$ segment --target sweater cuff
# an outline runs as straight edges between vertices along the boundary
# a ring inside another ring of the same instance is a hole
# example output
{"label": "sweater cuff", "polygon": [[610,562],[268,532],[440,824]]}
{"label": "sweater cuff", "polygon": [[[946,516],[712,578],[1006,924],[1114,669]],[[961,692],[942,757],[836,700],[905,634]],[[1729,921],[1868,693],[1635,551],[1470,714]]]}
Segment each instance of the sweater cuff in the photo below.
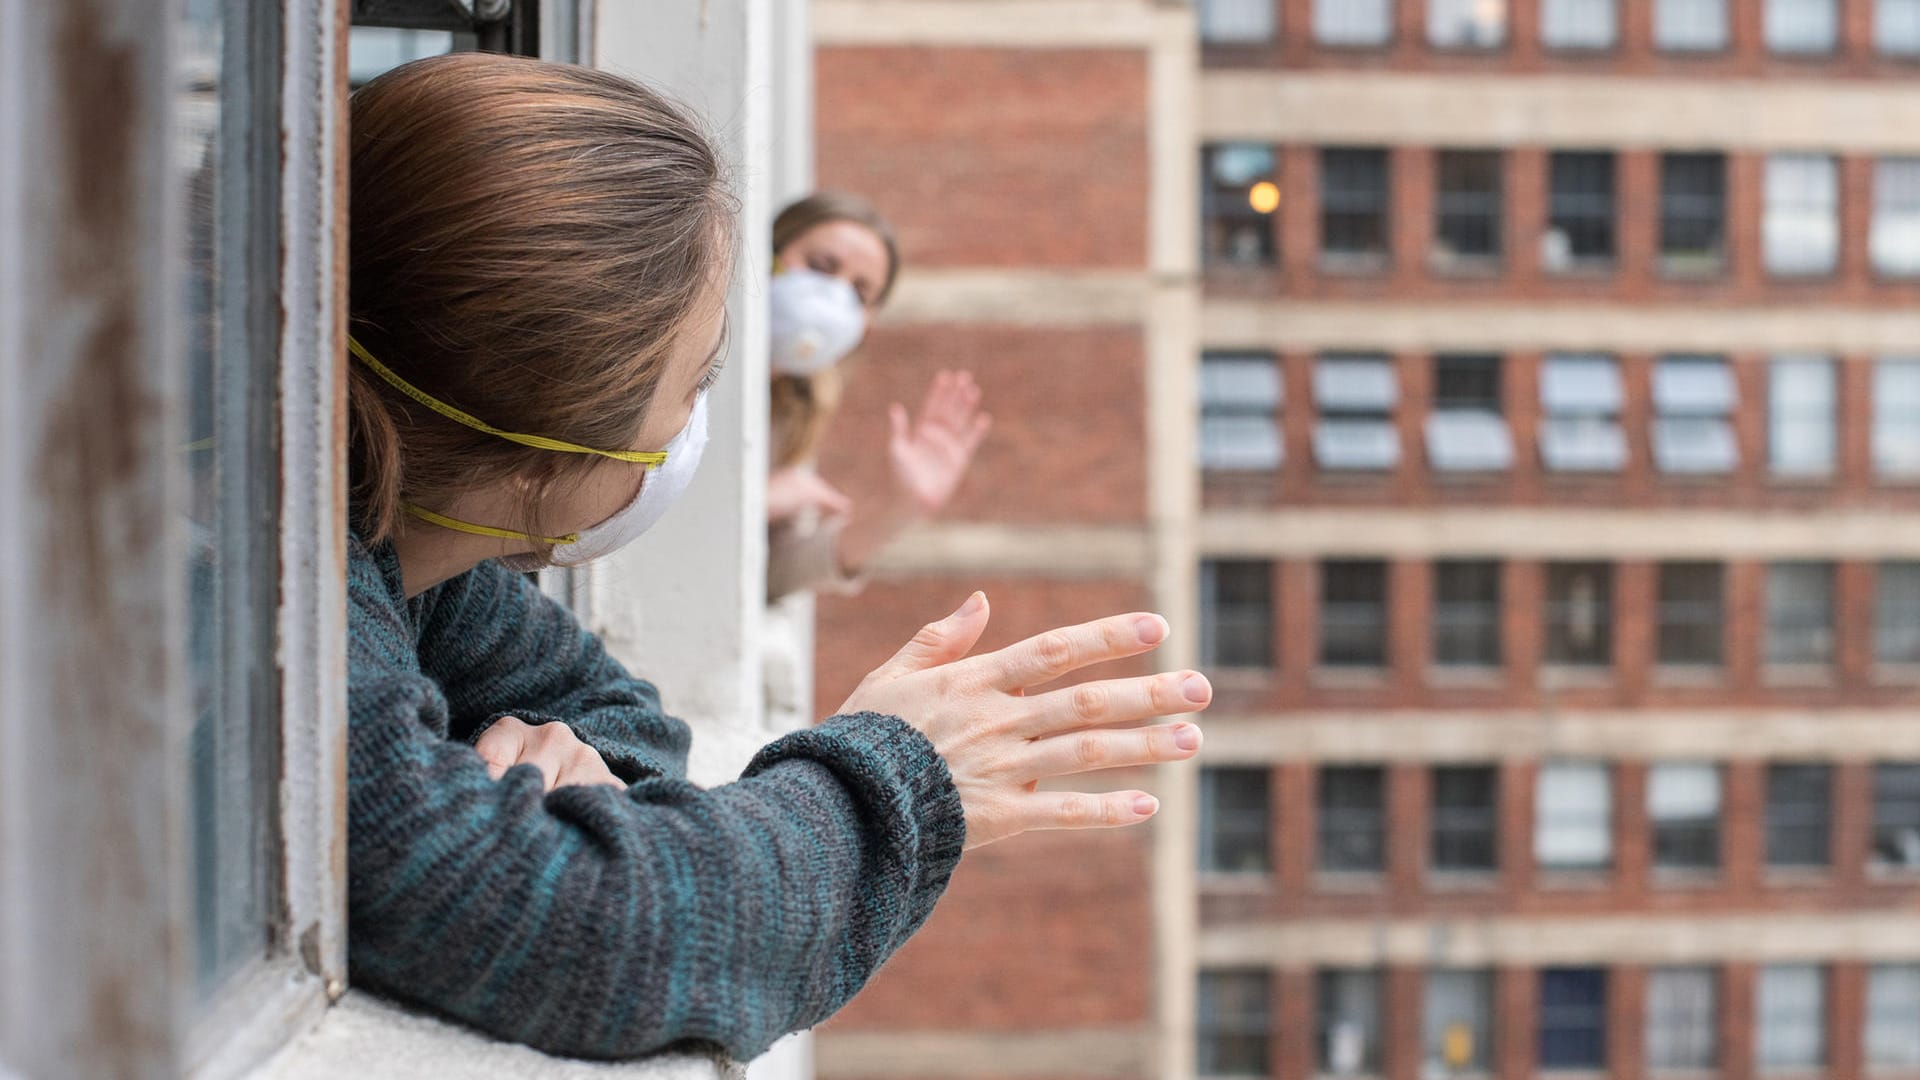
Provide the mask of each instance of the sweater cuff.
{"label": "sweater cuff", "polygon": [[742,776],[752,776],[788,759],[802,759],[833,770],[844,782],[894,848],[914,867],[915,913],[897,940],[902,941],[922,922],[945,887],[963,852],[966,834],[964,808],[946,763],[923,734],[896,716],[870,712],[832,717],[813,728],[791,733],[761,749]]}

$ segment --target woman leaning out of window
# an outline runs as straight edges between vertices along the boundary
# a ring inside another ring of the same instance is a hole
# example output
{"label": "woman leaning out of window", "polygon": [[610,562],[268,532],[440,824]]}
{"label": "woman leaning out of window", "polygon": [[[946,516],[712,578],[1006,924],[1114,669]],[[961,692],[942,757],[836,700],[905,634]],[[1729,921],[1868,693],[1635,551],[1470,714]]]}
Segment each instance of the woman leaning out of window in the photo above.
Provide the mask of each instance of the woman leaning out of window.
{"label": "woman leaning out of window", "polygon": [[893,227],[866,200],[845,193],[821,192],[788,206],[773,225],[774,277],[770,287],[772,466],[768,482],[769,552],[769,600],[810,588],[850,594],[860,588],[862,568],[907,527],[940,511],[954,495],[991,423],[980,409],[981,393],[969,372],[940,371],[935,377],[916,416],[899,402],[890,406],[885,477],[869,489],[843,493],[815,472],[814,457],[845,391],[851,354],[864,342],[871,320],[890,296],[902,266]]}
{"label": "woman leaning out of window", "polygon": [[738,782],[702,791],[683,779],[689,729],[663,713],[654,686],[631,675],[519,571],[585,562],[635,540],[686,487],[707,436],[705,398],[722,351],[723,298],[733,265],[735,207],[711,144],[682,109],[612,74],[506,57],[466,54],[418,61],[376,79],[352,99],[349,633],[349,925],[351,971],[358,984],[554,1053],[621,1059],[693,1040],[744,1058],[831,1015],[926,918],[965,849],[1034,829],[1130,825],[1157,807],[1145,792],[1040,792],[1036,782],[1084,770],[1189,759],[1200,742],[1192,723],[1119,726],[1203,708],[1211,689],[1198,673],[1179,672],[1024,695],[1082,666],[1151,650],[1168,632],[1160,617],[1136,612],[1050,632],[995,653],[968,657],[990,616],[982,594],[924,629],[862,683],[835,718],[764,747]]}

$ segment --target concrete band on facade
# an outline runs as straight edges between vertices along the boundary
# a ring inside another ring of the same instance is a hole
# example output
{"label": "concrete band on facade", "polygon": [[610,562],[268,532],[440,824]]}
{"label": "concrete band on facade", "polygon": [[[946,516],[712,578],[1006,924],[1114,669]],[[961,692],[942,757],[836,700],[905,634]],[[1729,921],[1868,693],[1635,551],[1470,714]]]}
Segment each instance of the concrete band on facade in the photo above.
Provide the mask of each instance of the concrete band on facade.
{"label": "concrete band on facade", "polygon": [[1920,960],[1920,919],[1889,913],[1752,914],[1670,915],[1643,913],[1572,918],[1512,916],[1466,919],[1305,919],[1280,923],[1208,927],[1201,932],[1199,951],[1203,965],[1293,968],[1404,965],[1453,967],[1814,962],[1908,962]]}
{"label": "concrete band on facade", "polygon": [[1909,707],[1795,709],[1723,708],[1553,711],[1549,710],[1302,710],[1280,715],[1237,715],[1206,719],[1206,761],[1211,765],[1264,765],[1288,762],[1348,762],[1471,763],[1565,759],[1712,761],[1731,759],[1851,760],[1920,758],[1920,717]]}
{"label": "concrete band on facade", "polygon": [[1810,559],[1855,560],[1920,558],[1920,514],[1872,509],[1828,509],[1817,515],[1739,511],[1475,507],[1422,509],[1289,507],[1270,511],[1210,511],[1200,519],[1199,546],[1204,558],[1314,558],[1319,557],[1577,559]]}
{"label": "concrete band on facade", "polygon": [[817,1045],[816,1066],[821,1075],[856,1080],[896,1080],[907,1075],[918,1078],[974,1077],[1017,1078],[1026,1077],[1127,1078],[1152,1074],[1147,1065],[1150,1042],[1144,1033],[1135,1027],[1024,1032],[966,1032],[944,1031],[837,1032]]}
{"label": "concrete band on facade", "polygon": [[1104,0],[1000,0],[984,3],[973,0],[815,0],[812,10],[814,40],[820,46],[855,46],[859,45],[1027,48],[1144,48],[1154,41],[1160,21],[1153,3]]}
{"label": "concrete band on facade", "polygon": [[1696,79],[1551,75],[1393,73],[1375,70],[1315,72],[1214,70],[1201,76],[1199,132],[1204,140],[1307,141],[1347,146],[1385,144],[1496,146],[1529,145],[1843,151],[1895,154],[1920,152],[1920,101],[1908,84],[1768,79]]}

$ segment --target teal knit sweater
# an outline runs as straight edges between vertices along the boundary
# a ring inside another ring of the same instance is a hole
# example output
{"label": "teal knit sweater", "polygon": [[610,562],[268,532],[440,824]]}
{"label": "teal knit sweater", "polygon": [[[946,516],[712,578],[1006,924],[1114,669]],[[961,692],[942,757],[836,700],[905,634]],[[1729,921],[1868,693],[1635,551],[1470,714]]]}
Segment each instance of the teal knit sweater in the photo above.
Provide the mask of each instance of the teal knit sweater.
{"label": "teal knit sweater", "polygon": [[[838,717],[765,746],[738,781],[704,791],[683,779],[689,729],[662,712],[655,688],[631,675],[562,609],[521,577],[490,562],[408,601],[392,549],[349,541],[349,930],[351,974],[356,984],[556,1054],[622,1059],[676,1047],[718,1047],[739,1059],[752,1058],[785,1033],[810,1027],[837,1011],[928,917],[961,854],[965,832],[961,805],[946,766],[923,735],[897,718],[869,713]],[[537,769],[519,765],[494,782],[470,743],[499,716],[568,724],[630,787],[575,786],[544,793]]]}

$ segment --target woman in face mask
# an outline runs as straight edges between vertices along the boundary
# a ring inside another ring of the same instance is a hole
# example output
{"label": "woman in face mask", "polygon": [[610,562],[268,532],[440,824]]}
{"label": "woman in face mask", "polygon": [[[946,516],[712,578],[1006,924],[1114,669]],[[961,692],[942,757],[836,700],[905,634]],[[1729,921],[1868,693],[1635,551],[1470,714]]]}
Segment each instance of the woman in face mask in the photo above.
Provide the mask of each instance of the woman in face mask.
{"label": "woman in face mask", "polygon": [[865,338],[871,320],[890,295],[900,270],[898,245],[892,226],[865,200],[843,193],[821,192],[788,206],[773,223],[775,275],[770,287],[771,397],[773,464],[768,486],[770,600],[808,588],[850,593],[858,588],[861,568],[909,525],[937,513],[954,495],[991,423],[980,409],[981,394],[970,373],[938,372],[916,417],[898,403],[890,407],[886,482],[877,490],[846,495],[817,474],[812,461],[844,391],[848,359]]}
{"label": "woman in face mask", "polygon": [[355,983],[552,1052],[599,1058],[633,1057],[691,1041],[745,1058],[833,1013],[927,917],[964,850],[1033,829],[1133,825],[1156,808],[1146,793],[1040,791],[1042,779],[1191,758],[1200,740],[1193,724],[1137,722],[1202,709],[1211,690],[1190,671],[1027,693],[1087,665],[1149,651],[1168,631],[1160,617],[1139,612],[1054,631],[995,653],[969,656],[990,614],[981,594],[926,628],[863,682],[836,717],[765,747],[737,782],[703,791],[684,780],[689,729],[664,713],[655,687],[629,673],[520,571],[589,560],[636,539],[689,483],[707,436],[705,394],[719,371],[737,210],[711,145],[684,111],[643,88],[603,72],[468,53],[404,65],[358,91],[351,106],[348,625],[348,881],[350,968]]}

